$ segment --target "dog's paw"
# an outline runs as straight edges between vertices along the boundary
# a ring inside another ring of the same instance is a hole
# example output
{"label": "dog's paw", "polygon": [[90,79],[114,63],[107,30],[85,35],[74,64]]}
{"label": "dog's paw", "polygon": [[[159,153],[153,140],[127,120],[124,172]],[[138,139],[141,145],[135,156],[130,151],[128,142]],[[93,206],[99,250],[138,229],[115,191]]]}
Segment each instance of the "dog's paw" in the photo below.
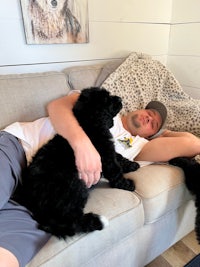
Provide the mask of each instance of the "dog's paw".
{"label": "dog's paw", "polygon": [[122,169],[122,172],[124,173],[133,172],[131,171],[136,171],[140,166],[137,162],[128,160],[129,159],[125,158],[120,154],[116,153],[116,157],[119,164]]}
{"label": "dog's paw", "polygon": [[135,171],[140,168],[140,165],[136,162],[131,162],[129,168],[129,172],[134,171]]}
{"label": "dog's paw", "polygon": [[127,173],[135,171],[139,168],[140,168],[140,165],[136,162],[129,161],[127,162],[122,167],[123,173]]}
{"label": "dog's paw", "polygon": [[123,178],[119,179],[117,179],[117,180],[109,184],[112,186],[110,187],[117,188],[129,191],[134,191],[135,189],[135,185],[133,181],[134,180]]}
{"label": "dog's paw", "polygon": [[123,181],[124,179],[123,184],[123,188],[122,189],[130,191],[134,191],[135,189],[135,185],[133,181],[134,180],[124,178]]}
{"label": "dog's paw", "polygon": [[169,159],[169,164],[175,166],[179,166],[177,167],[183,168],[194,163],[194,159],[183,157],[178,157],[174,158],[170,160]]}
{"label": "dog's paw", "polygon": [[84,214],[83,218],[80,220],[81,224],[82,232],[86,232],[84,233],[91,232],[97,230],[101,230],[107,226],[108,224],[108,220],[103,216],[101,216],[97,214],[91,213],[86,213],[88,214]]}
{"label": "dog's paw", "polygon": [[103,229],[104,228],[108,226],[109,226],[109,220],[104,216],[100,216],[100,219],[103,225]]}

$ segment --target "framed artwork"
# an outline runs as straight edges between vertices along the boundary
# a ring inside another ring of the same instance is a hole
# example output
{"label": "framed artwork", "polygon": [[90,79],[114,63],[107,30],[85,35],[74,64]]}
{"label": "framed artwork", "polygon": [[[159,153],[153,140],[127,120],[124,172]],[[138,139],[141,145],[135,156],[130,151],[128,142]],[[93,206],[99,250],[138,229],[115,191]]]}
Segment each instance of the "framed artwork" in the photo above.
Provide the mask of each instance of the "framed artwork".
{"label": "framed artwork", "polygon": [[88,5],[87,0],[21,0],[21,4],[26,40],[28,44],[41,44],[76,43],[85,43],[89,42],[89,33],[88,10]]}

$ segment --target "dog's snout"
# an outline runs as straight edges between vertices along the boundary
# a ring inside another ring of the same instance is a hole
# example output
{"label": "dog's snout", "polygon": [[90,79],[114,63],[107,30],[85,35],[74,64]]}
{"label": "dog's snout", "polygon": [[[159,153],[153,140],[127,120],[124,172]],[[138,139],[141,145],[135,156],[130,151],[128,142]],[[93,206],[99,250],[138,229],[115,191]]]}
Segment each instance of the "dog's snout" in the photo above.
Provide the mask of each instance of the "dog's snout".
{"label": "dog's snout", "polygon": [[122,99],[118,96],[113,96],[113,105],[117,113],[118,112],[119,112],[122,107]]}
{"label": "dog's snout", "polygon": [[51,3],[52,6],[55,7],[56,7],[58,3],[57,4],[57,0],[52,0]]}
{"label": "dog's snout", "polygon": [[121,97],[117,96],[118,100],[118,102],[120,102],[121,104],[122,100]]}
{"label": "dog's snout", "polygon": [[113,96],[115,104],[116,103],[117,104],[121,104],[122,102],[122,101],[121,97],[117,96]]}

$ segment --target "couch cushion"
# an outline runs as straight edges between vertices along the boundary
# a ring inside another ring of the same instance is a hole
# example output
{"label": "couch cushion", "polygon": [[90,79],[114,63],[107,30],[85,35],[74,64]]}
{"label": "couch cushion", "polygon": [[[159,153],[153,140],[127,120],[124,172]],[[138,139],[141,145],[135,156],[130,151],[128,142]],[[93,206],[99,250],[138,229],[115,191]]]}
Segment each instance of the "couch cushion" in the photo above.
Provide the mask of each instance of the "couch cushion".
{"label": "couch cushion", "polygon": [[[106,216],[109,220],[109,226],[101,231],[96,231],[92,233],[79,235],[69,238],[65,241],[56,239],[55,237],[52,237],[36,256],[28,265],[28,267],[43,266],[42,263],[46,263],[46,266],[65,266],[66,262],[59,262],[67,260],[67,266],[83,266],[84,263],[90,261],[91,257],[95,258],[96,255],[100,255],[104,251],[109,249],[114,244],[120,243],[144,224],[144,216],[143,207],[140,200],[136,194],[124,190],[116,189],[111,189],[106,181],[102,180],[95,188],[91,190],[89,199],[84,212],[94,211],[93,212]],[[51,265],[47,265],[50,260]]]}
{"label": "couch cushion", "polygon": [[137,194],[141,197],[144,208],[145,216],[145,223],[151,223],[159,219],[160,217],[169,212],[175,210],[188,200],[193,198],[189,192],[184,184],[184,175],[182,170],[178,167],[172,166],[165,164],[161,165],[155,164],[140,168],[135,172],[131,172],[125,176],[134,180],[136,185],[136,190]]}
{"label": "couch cushion", "polygon": [[69,86],[72,90],[80,90],[84,88],[90,87],[95,85],[96,80],[100,73],[104,64],[95,64],[97,65],[82,66],[66,68],[63,71],[67,77],[67,79]]}
{"label": "couch cushion", "polygon": [[96,80],[95,85],[95,86],[99,86],[98,87],[102,85],[102,84],[108,77],[112,72],[116,70],[119,65],[126,59],[124,58],[122,59],[120,59],[114,60],[110,62],[109,62],[103,66],[101,71]]}
{"label": "couch cushion", "polygon": [[[120,216],[124,213],[128,211],[133,210],[135,214],[136,210],[141,209],[141,201],[135,193],[128,191],[114,188],[110,188],[109,184],[108,184],[107,180],[103,179],[102,179],[100,183],[90,191],[90,195],[89,200],[85,208],[85,211],[88,212],[92,211],[101,215],[103,215],[109,219],[109,220],[115,218],[119,215]],[[134,221],[132,226],[130,226],[136,228],[138,227],[138,222]],[[140,219],[142,219],[141,215],[140,217],[139,215]],[[140,222],[139,226],[141,226]]]}
{"label": "couch cushion", "polygon": [[0,75],[0,93],[1,97],[0,100],[1,110],[3,114],[1,112],[0,127],[1,129],[7,125],[16,121],[31,121],[43,116],[46,115],[46,111],[45,107],[47,103],[51,100],[59,97],[68,93],[69,89],[67,86],[66,79],[65,75],[61,72],[47,72],[43,73],[18,74],[12,75]]}

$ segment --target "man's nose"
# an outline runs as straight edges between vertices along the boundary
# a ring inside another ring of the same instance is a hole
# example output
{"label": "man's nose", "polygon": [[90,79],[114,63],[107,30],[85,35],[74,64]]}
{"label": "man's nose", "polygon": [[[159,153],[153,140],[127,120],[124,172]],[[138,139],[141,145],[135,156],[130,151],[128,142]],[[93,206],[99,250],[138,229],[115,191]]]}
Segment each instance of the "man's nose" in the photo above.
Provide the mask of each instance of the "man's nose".
{"label": "man's nose", "polygon": [[148,122],[152,122],[153,121],[153,117],[151,115],[147,115],[147,120]]}

